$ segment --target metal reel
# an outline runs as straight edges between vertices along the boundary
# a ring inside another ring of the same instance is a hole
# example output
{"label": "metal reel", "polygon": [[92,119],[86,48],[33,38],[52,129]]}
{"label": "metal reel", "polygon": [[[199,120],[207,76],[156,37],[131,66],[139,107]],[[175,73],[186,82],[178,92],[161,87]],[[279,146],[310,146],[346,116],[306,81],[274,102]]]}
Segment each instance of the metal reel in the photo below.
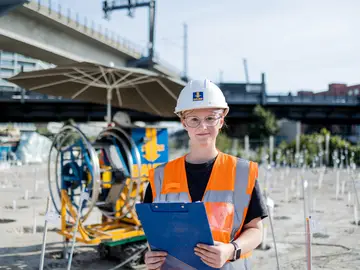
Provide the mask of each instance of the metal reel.
{"label": "metal reel", "polygon": [[[120,208],[115,211],[107,211],[103,209],[99,208],[103,215],[109,218],[114,219],[121,219],[128,215],[134,208],[136,203],[139,198],[140,191],[141,185],[141,176],[134,178],[133,167],[134,163],[138,166],[138,170],[140,173],[141,165],[141,156],[136,144],[126,131],[118,127],[109,127],[102,131],[101,131],[95,142],[100,141],[105,139],[112,142],[117,147],[121,148],[122,151],[116,152],[123,162],[126,168],[125,169],[126,180],[120,185],[122,185],[116,195],[117,201],[120,205]],[[114,170],[121,169],[115,165]],[[126,162],[122,156],[124,153]]]}
{"label": "metal reel", "polygon": [[[99,161],[95,151],[88,139],[82,131],[76,127],[71,125],[65,125],[59,132],[54,139],[50,149],[48,161],[48,181],[50,193],[54,207],[59,215],[61,211],[61,190],[66,190],[66,193],[70,200],[72,205],[77,209],[80,207],[81,193],[86,192],[89,196],[88,200],[84,200],[81,206],[80,219],[83,223],[87,219],[93,208],[98,198],[100,185],[100,174]],[[70,216],[70,211],[67,211]]]}

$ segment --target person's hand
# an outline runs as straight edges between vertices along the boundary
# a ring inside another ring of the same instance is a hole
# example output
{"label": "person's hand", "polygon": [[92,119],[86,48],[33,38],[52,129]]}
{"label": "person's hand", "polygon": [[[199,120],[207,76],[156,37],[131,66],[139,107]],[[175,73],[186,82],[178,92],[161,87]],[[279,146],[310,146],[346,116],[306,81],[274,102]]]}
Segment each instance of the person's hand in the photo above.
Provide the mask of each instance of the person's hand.
{"label": "person's hand", "polygon": [[199,256],[204,263],[214,268],[221,268],[232,255],[234,251],[234,247],[232,244],[228,244],[216,241],[214,241],[214,245],[208,245],[199,243],[195,249],[195,254]]}
{"label": "person's hand", "polygon": [[151,270],[155,270],[160,269],[162,265],[165,261],[166,259],[167,253],[162,251],[147,251],[145,254],[145,262],[147,269]]}

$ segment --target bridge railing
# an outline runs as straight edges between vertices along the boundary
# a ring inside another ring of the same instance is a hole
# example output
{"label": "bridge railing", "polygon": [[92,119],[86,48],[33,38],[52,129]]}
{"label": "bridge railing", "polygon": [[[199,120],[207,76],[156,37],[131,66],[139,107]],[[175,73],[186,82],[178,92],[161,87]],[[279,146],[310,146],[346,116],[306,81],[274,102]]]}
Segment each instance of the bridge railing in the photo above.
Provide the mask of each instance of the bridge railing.
{"label": "bridge railing", "polygon": [[[360,106],[360,97],[352,96],[304,96],[296,96],[274,95],[266,95],[264,102],[267,104],[279,104],[290,105],[294,104],[309,105],[328,105],[326,104]],[[232,91],[224,91],[224,95],[225,95],[230,104],[261,104],[263,100],[262,99],[261,94],[253,93],[239,93]]]}
{"label": "bridge railing", "polygon": [[[333,105],[356,106],[360,106],[360,97],[352,96],[293,96],[271,95],[267,95],[265,98],[265,104],[282,105]],[[74,100],[67,99],[60,97],[54,96],[50,96],[43,94],[31,91],[26,91],[26,89],[22,95],[22,91],[16,91],[12,92],[6,91],[1,91],[0,87],[0,99],[5,100],[14,100],[23,98],[26,100],[58,100],[64,102],[81,102]],[[234,105],[238,104],[249,105],[262,104],[262,100],[261,95],[257,94],[249,93],[242,93],[226,92],[225,90],[224,94],[230,105]]]}
{"label": "bridge railing", "polygon": [[269,95],[267,96],[266,97],[266,103],[269,104],[302,104],[317,105],[315,104],[324,105],[328,104],[345,105],[360,105],[360,98],[355,96],[331,96],[327,95],[319,96],[321,95],[315,96],[316,95],[308,96],[293,96]]}
{"label": "bridge railing", "polygon": [[[69,8],[65,8],[60,4],[56,4],[55,1],[49,0],[30,0],[25,6],[30,9],[67,26],[88,36],[104,43],[127,54],[132,56],[137,59],[139,59],[147,54],[147,49],[143,46],[141,46],[127,39],[104,27],[100,24],[96,25],[94,21],[85,16],[81,17],[78,12],[74,12]],[[181,74],[179,70],[159,57],[158,53],[155,52],[155,61],[179,78]]]}
{"label": "bridge railing", "polygon": [[138,59],[142,57],[144,52],[144,48],[127,39],[124,38],[119,35],[109,31],[107,28],[103,28],[100,24],[97,25],[98,29],[96,29],[96,23],[92,20],[90,21],[86,16],[80,17],[79,13],[72,11],[69,7],[65,10],[61,4],[57,4],[53,1],[49,0],[32,0],[27,3],[24,6],[47,17],[52,19],[76,30],[82,33],[100,41],[108,45],[124,52]]}

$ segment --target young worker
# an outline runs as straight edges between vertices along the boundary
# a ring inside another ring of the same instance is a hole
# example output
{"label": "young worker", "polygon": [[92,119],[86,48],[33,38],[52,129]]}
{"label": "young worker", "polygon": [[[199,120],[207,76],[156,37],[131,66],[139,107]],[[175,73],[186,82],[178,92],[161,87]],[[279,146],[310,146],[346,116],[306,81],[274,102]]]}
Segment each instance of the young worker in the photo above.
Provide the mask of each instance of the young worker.
{"label": "young worker", "polygon": [[[188,154],[160,166],[149,172],[150,183],[145,194],[144,203],[180,201],[187,202],[203,201],[205,205],[207,214],[215,245],[210,246],[199,243],[194,249],[194,253],[199,256],[204,263],[212,267],[224,269],[249,269],[249,263],[248,258],[253,250],[261,243],[262,235],[262,219],[267,217],[266,209],[257,180],[258,174],[258,167],[256,163],[220,152],[216,147],[216,138],[224,124],[224,119],[228,112],[229,108],[222,91],[213,83],[208,80],[195,80],[188,83],[179,95],[175,112],[180,118],[184,128],[188,133],[190,150]],[[148,269],[160,269],[166,258],[166,252],[148,251],[145,255],[145,262]]]}

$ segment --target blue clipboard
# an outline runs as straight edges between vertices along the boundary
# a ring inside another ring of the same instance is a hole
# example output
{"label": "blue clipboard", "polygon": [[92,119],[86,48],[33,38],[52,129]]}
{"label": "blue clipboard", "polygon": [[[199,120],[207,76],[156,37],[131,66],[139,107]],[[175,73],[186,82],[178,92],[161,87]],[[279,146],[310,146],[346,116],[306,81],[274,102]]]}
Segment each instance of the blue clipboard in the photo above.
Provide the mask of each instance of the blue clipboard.
{"label": "blue clipboard", "polygon": [[193,269],[208,270],[219,269],[210,267],[201,261],[200,257],[194,253],[194,248],[198,243],[202,243],[210,245],[214,244],[204,204],[203,202],[185,203],[171,203],[140,203],[136,204],[136,211],[141,223],[148,242],[152,251],[159,250],[166,251],[168,256],[164,264],[168,266],[161,269]]}

